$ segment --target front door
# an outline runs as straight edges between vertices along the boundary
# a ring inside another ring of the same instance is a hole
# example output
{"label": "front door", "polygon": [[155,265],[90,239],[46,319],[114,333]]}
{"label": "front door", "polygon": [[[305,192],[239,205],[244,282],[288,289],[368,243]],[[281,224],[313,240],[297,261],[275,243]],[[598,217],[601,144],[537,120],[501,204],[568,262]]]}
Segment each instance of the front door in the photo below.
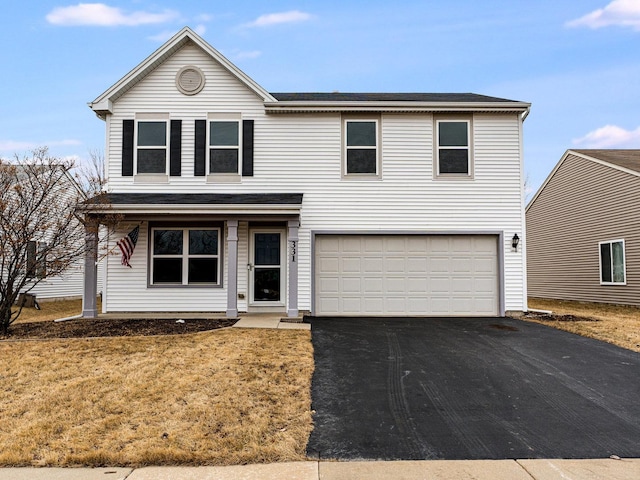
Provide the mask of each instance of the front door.
{"label": "front door", "polygon": [[252,243],[249,268],[250,276],[249,280],[251,288],[250,300],[253,305],[284,305],[285,278],[283,260],[283,249],[284,231],[272,229],[253,230],[251,235]]}

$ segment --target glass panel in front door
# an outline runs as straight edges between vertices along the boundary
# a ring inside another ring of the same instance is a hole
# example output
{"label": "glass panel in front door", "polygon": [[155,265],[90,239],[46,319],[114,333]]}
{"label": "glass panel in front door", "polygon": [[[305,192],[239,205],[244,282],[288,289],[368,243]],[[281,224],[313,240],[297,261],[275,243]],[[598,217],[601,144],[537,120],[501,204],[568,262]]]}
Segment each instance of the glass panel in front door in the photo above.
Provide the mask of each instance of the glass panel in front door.
{"label": "glass panel in front door", "polygon": [[281,298],[281,258],[280,245],[281,237],[280,233],[255,233],[254,242],[254,301],[280,302]]}

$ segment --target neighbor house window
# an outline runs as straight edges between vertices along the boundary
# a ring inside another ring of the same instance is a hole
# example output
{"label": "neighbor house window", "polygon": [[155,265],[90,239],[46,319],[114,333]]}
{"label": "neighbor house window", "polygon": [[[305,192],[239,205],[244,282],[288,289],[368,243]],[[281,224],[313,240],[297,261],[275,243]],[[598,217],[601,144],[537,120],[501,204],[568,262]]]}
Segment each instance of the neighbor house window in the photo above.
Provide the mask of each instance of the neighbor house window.
{"label": "neighbor house window", "polygon": [[379,146],[378,123],[378,119],[347,119],[344,123],[344,151],[345,163],[344,167],[345,175],[355,175],[372,176],[379,175]]}
{"label": "neighbor house window", "polygon": [[239,174],[239,170],[241,162],[241,132],[239,120],[209,120],[209,174]]}
{"label": "neighbor house window", "polygon": [[27,269],[26,278],[42,278],[46,277],[46,260],[43,255],[43,251],[46,247],[45,243],[30,241],[27,244]]}
{"label": "neighbor house window", "polygon": [[159,120],[146,121],[137,121],[136,147],[137,159],[137,174],[166,174],[167,170],[167,160],[168,130],[166,121]]}
{"label": "neighbor house window", "polygon": [[220,285],[220,247],[219,243],[220,229],[216,228],[152,228],[151,255],[152,262],[151,283],[155,285]]}
{"label": "neighbor house window", "polygon": [[624,240],[616,240],[616,241],[599,242],[600,254],[600,284],[625,284],[626,280],[625,269],[625,263]]}
{"label": "neighbor house window", "polygon": [[471,122],[468,120],[436,120],[436,169],[438,177],[439,175],[471,176],[471,157],[470,128]]}

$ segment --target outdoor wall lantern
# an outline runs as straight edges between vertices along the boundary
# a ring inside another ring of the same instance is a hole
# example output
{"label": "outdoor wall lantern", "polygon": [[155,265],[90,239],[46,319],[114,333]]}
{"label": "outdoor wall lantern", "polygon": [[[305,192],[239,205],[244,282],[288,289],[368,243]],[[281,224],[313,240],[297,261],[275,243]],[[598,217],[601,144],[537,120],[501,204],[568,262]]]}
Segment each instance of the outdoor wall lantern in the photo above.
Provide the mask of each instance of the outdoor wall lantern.
{"label": "outdoor wall lantern", "polygon": [[517,252],[517,248],[519,244],[520,239],[517,233],[515,233],[512,239],[512,245],[513,249]]}

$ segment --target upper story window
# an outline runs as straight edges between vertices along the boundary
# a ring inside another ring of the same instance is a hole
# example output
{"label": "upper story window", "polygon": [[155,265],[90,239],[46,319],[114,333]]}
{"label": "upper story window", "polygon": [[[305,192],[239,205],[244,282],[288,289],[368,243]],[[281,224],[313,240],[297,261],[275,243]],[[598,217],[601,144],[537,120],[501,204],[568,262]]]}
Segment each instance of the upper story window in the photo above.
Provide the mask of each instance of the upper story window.
{"label": "upper story window", "polygon": [[220,244],[219,240],[220,228],[153,228],[151,244],[151,284],[156,285],[220,285]]}
{"label": "upper story window", "polygon": [[379,120],[376,118],[346,118],[343,123],[344,135],[344,164],[343,169],[345,176],[378,177],[380,174],[380,161]]}
{"label": "upper story window", "polygon": [[617,240],[613,241],[599,242],[600,256],[600,283],[604,285],[614,284],[618,284],[622,285],[626,284],[625,265],[625,251],[624,240]]}
{"label": "upper story window", "polygon": [[436,163],[435,167],[437,176],[453,176],[457,177],[464,176],[472,176],[472,156],[471,133],[471,121],[467,119],[438,119],[436,122],[436,152],[435,159]]}
{"label": "upper story window", "polygon": [[239,174],[239,170],[241,163],[241,132],[239,120],[227,120],[209,119],[209,174]]}
{"label": "upper story window", "polygon": [[136,162],[138,174],[167,174],[168,152],[168,128],[166,120],[138,120],[136,123],[137,130],[136,139]]}

